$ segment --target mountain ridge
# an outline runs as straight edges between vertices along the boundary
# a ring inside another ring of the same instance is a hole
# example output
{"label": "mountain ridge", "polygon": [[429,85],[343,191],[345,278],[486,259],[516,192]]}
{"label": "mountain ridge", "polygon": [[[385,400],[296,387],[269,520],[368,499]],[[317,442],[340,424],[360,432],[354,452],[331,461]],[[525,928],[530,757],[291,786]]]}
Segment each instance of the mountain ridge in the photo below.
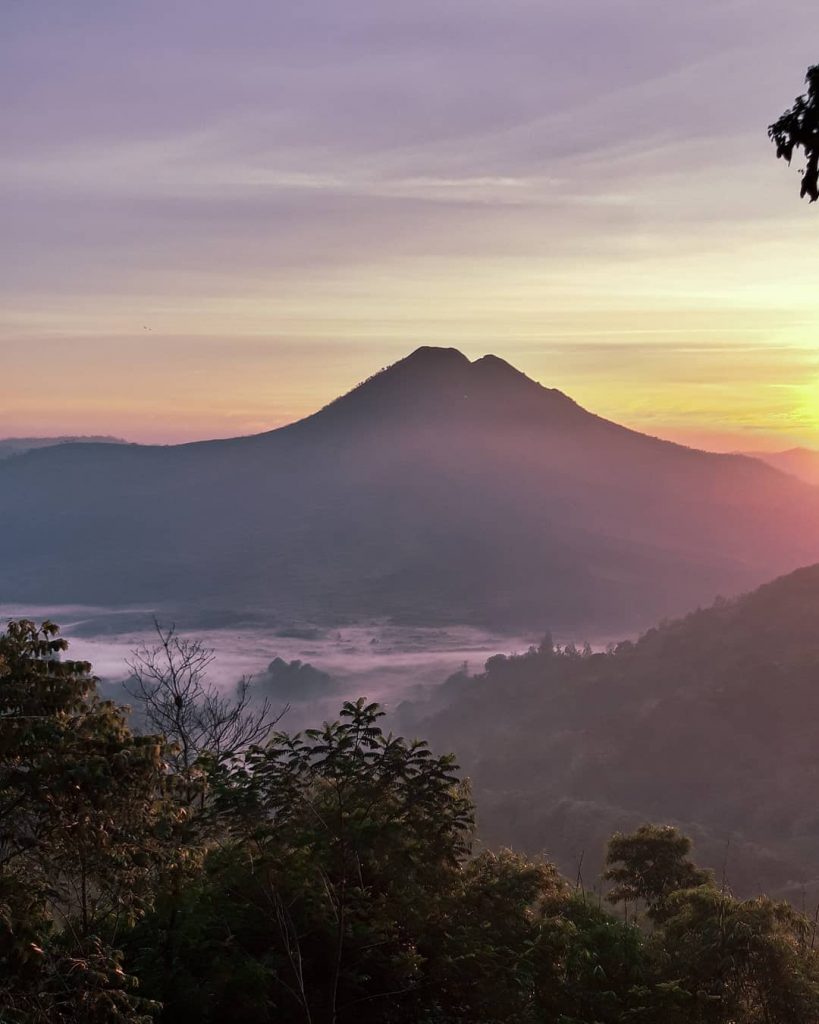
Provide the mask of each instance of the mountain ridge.
{"label": "mountain ridge", "polygon": [[495,356],[471,361],[457,350],[424,347],[309,416],[276,430],[243,437],[165,446],[64,445],[0,463],[0,588],[6,600],[100,603],[199,603],[280,609],[283,615],[331,621],[391,616],[399,621],[470,622],[500,626],[574,624],[630,628],[749,586],[819,557],[819,497],[813,489],[748,457],[707,453],[645,435],[594,415],[560,392],[540,385]]}
{"label": "mountain ridge", "polygon": [[[455,347],[423,345],[401,359],[383,368],[310,414],[286,424],[256,433],[172,443],[153,444],[128,442],[109,436],[85,436],[44,439],[50,442],[48,447],[110,443],[127,444],[131,449],[168,450],[247,442],[257,442],[324,423],[328,413],[333,413],[359,400],[370,389],[381,389],[385,383],[399,380],[402,386],[430,385],[442,367],[461,372],[456,382],[459,387],[465,382],[464,374],[472,374],[472,379],[497,384],[500,378],[517,390],[510,397],[547,397],[556,407],[573,412],[581,421],[585,416],[587,425],[594,424],[642,441],[659,445],[682,453],[691,452],[721,461],[752,460],[777,472],[795,475],[767,458],[772,453],[742,452],[712,452],[643,432],[608,419],[590,411],[559,389],[547,387],[524,373],[502,358],[490,353],[472,360]],[[786,455],[812,451],[800,448],[776,454]]]}
{"label": "mountain ridge", "polygon": [[54,436],[25,437],[21,436],[0,438],[0,459],[3,459],[24,454],[30,451],[70,444],[112,444],[123,445],[129,443],[120,438],[109,435],[60,435]]}
{"label": "mountain ridge", "polygon": [[[446,408],[447,401],[459,404],[477,384],[479,394],[487,392],[489,385],[496,384],[501,377],[508,393],[513,387],[517,394],[548,396],[557,403],[580,410],[580,406],[561,391],[545,387],[527,376],[503,359],[489,353],[472,361],[456,348],[425,345],[367,378],[314,412],[289,424],[244,437],[257,439],[272,436],[280,432],[310,429],[332,418],[336,422],[352,410],[354,415],[360,415],[364,409],[370,414],[377,412],[395,412],[394,401],[414,400],[415,411],[428,415],[433,412],[436,401]],[[215,439],[222,442],[239,442],[243,437]],[[194,441],[186,444],[206,444],[210,441]]]}
{"label": "mountain ridge", "polygon": [[560,389],[547,387],[516,368],[505,359],[489,353],[472,360],[455,347],[424,345],[414,350],[407,356],[383,368],[310,414],[286,424],[256,433],[172,443],[153,443],[129,442],[110,435],[69,435],[50,438],[0,438],[0,444],[37,442],[37,446],[25,449],[26,453],[59,446],[113,444],[128,445],[131,449],[167,450],[257,441],[320,422],[325,414],[358,400],[371,387],[380,388],[387,382],[397,378],[405,385],[428,385],[432,376],[446,366],[450,371],[456,368],[462,372],[456,383],[464,384],[464,372],[486,384],[485,371],[492,375],[489,382],[496,384],[501,380],[517,389],[516,398],[521,395],[547,397],[564,409],[571,409],[591,423],[682,452],[692,452],[719,460],[752,460],[781,474],[799,475],[780,466],[777,460],[790,456],[814,455],[819,459],[819,453],[802,446],[776,453],[747,451],[713,452],[640,431],[601,416],[586,409]]}

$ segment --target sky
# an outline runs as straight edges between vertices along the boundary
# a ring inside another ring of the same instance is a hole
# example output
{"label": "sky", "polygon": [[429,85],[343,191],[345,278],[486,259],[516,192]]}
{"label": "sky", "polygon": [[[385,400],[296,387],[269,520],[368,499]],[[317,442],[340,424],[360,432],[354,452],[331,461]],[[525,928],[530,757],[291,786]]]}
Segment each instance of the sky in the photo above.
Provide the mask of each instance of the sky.
{"label": "sky", "polygon": [[108,433],[140,441],[169,442],[263,431],[305,415],[421,344],[454,345],[473,358],[491,351],[602,415],[657,435],[719,450],[819,445],[819,207],[800,201],[798,172],[777,160],[765,130],[801,91],[807,65],[819,62],[819,4],[809,0],[396,0],[0,0],[0,232],[0,436]]}

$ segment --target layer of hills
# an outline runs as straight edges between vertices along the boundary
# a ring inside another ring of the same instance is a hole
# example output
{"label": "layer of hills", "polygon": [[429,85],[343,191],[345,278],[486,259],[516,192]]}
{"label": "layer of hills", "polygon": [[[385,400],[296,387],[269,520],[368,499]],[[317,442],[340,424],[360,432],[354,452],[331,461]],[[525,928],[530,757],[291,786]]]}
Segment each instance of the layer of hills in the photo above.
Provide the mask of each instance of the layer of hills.
{"label": "layer of hills", "polygon": [[453,621],[544,628],[633,629],[810,562],[819,556],[819,491],[752,458],[701,452],[634,432],[589,413],[559,391],[543,387],[493,355],[472,362],[455,349],[422,348],[315,414],[288,427],[249,437],[174,446],[63,444],[0,462],[0,591],[5,602],[91,603],[264,608],[287,617],[339,622],[377,616],[402,621]]}
{"label": "layer of hills", "polygon": [[399,712],[399,728],[430,739],[435,749],[454,749],[471,780],[479,814],[479,832],[486,843],[547,852],[573,877],[582,858],[586,879],[595,879],[606,839],[614,829],[629,830],[647,821],[673,821],[696,839],[698,858],[741,893],[774,892],[814,908],[819,897],[819,816],[815,796],[819,773],[819,565],[780,578],[743,598],[725,601],[649,631],[636,642],[625,642],[606,653],[555,650],[550,643],[521,656],[491,658],[480,676],[455,675],[425,704],[405,705]]}
{"label": "layer of hills", "polygon": [[813,485],[819,485],[819,450],[802,447],[798,447],[776,452],[746,452],[749,456],[760,459],[777,469],[791,474]]}
{"label": "layer of hills", "polygon": [[0,438],[0,459],[22,454],[37,449],[51,447],[64,444],[89,443],[103,443],[122,444],[127,443],[120,439],[106,435],[84,435],[80,436],[26,437]]}

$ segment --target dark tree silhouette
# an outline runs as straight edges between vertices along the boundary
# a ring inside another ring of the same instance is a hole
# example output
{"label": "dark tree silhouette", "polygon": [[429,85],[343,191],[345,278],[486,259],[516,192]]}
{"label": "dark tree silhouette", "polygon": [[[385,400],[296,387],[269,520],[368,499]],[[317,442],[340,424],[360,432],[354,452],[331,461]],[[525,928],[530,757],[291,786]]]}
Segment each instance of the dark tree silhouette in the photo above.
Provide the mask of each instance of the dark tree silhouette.
{"label": "dark tree silhouette", "polygon": [[253,704],[250,678],[244,677],[239,681],[234,695],[224,695],[207,677],[207,672],[214,659],[214,652],[199,640],[180,637],[173,626],[165,628],[155,621],[158,643],[154,646],[142,646],[133,651],[129,666],[133,676],[126,690],[137,703],[149,729],[163,735],[173,744],[169,758],[176,770],[184,773],[192,768],[202,753],[221,758],[264,741],[285,713],[288,707],[275,711],[267,698]]}
{"label": "dark tree silhouette", "polygon": [[802,149],[806,160],[806,165],[802,174],[801,197],[808,196],[811,203],[819,199],[819,64],[809,67],[806,77],[807,92],[796,98],[794,105],[769,127],[768,134],[777,147],[777,158],[785,158],[790,164],[795,150]]}

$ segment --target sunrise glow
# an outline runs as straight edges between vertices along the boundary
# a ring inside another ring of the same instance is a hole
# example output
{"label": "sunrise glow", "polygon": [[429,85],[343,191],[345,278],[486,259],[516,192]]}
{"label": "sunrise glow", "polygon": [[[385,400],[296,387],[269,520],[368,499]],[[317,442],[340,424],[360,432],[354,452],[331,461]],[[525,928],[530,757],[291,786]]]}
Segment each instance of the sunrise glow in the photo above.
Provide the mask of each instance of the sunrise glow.
{"label": "sunrise glow", "polygon": [[[555,5],[480,3],[466,41],[462,18],[448,35],[448,12],[422,2],[398,20],[367,0],[355,1],[336,13],[328,7],[251,4],[243,20],[222,9],[146,3],[126,14],[91,4],[10,4],[3,10],[2,76],[8,101],[0,190],[9,203],[2,268],[0,434],[109,432],[144,441],[175,441],[265,430],[307,414],[373,371],[422,344],[456,345],[472,357],[494,351],[599,413],[644,431],[719,449],[819,444],[815,396],[819,367],[819,256],[816,211],[801,205],[786,168],[774,160],[764,129],[798,88],[819,24],[815,4],[791,3],[789,22],[770,4],[755,0],[738,23],[734,3],[691,3],[672,11],[638,0],[619,8]],[[620,55],[582,67],[565,59],[565,42],[582,34]],[[774,23],[779,41],[775,57],[767,49]],[[58,367],[59,387],[43,386]]]}

